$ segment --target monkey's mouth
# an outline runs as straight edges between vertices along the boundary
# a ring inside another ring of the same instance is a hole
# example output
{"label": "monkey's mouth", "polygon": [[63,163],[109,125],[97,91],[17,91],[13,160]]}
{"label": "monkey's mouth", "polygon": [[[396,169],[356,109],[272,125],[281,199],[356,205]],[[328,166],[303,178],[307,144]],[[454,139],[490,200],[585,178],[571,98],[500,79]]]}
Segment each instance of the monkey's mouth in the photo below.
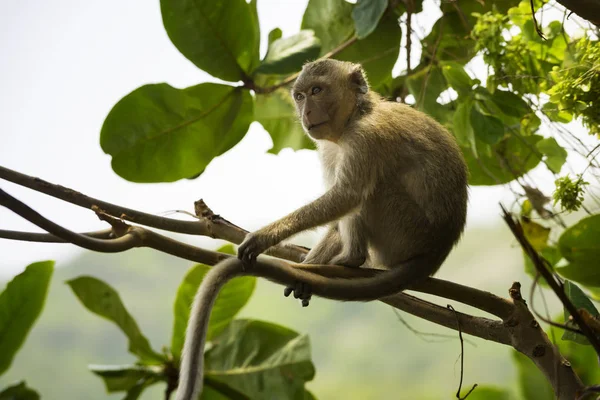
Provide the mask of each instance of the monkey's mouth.
{"label": "monkey's mouth", "polygon": [[310,124],[307,128],[309,131],[314,129],[315,128],[325,125],[328,122],[325,122],[327,121],[323,122],[315,124]]}

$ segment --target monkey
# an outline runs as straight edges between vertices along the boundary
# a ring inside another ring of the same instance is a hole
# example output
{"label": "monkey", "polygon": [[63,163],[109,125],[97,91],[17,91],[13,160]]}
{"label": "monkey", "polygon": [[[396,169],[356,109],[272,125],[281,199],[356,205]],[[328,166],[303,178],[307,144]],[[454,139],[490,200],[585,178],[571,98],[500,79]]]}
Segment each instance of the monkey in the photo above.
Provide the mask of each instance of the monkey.
{"label": "monkey", "polygon": [[[177,400],[194,400],[201,390],[203,373],[203,350],[210,311],[218,292],[224,283],[238,275],[251,274],[258,255],[282,241],[302,231],[328,224],[326,234],[307,254],[300,269],[284,263],[269,263],[269,274],[284,277],[293,284],[283,292],[287,295],[293,290],[305,307],[312,295],[344,301],[370,301],[400,292],[425,279],[436,272],[460,238],[465,227],[468,198],[468,170],[460,149],[451,133],[432,118],[408,105],[385,100],[370,89],[363,68],[358,64],[330,59],[321,59],[304,65],[291,90],[298,117],[306,134],[316,142],[327,190],[321,197],[257,231],[248,234],[238,248],[238,260],[224,261],[211,269],[203,281],[194,300],[184,346]],[[311,268],[331,264],[354,268],[367,264],[387,271],[365,278],[329,278],[310,272]]]}

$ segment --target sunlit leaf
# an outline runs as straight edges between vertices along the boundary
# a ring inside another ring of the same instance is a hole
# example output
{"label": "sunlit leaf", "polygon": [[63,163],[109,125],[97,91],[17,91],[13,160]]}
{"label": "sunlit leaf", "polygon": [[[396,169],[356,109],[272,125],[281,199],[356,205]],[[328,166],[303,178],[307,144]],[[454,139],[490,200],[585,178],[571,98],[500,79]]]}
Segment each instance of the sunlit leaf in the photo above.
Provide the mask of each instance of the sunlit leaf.
{"label": "sunlit leaf", "polygon": [[585,285],[600,287],[600,239],[600,215],[594,215],[583,219],[563,232],[559,240],[559,248],[564,258],[568,260],[569,264],[565,267],[557,268],[557,272],[569,279],[579,282]]}
{"label": "sunlit leaf", "polygon": [[304,63],[318,58],[320,51],[320,42],[318,38],[314,36],[314,32],[310,30],[303,30],[292,36],[275,40],[270,45],[266,56],[262,63],[256,70],[257,73],[268,74],[290,74],[299,71]]}
{"label": "sunlit leaf", "polygon": [[168,182],[196,175],[205,169],[212,159],[228,150],[240,141],[247,131],[253,116],[253,101],[248,91],[221,84],[205,83],[184,89],[177,89],[165,84],[154,84],[142,86],[126,96],[115,105],[106,118],[102,128],[100,140],[103,151],[112,156],[112,167],[115,172],[125,179],[136,182]]}
{"label": "sunlit leaf", "polygon": [[0,376],[4,373],[10,366],[17,352],[24,342],[35,321],[39,316],[43,308],[54,267],[54,261],[45,261],[31,264],[26,267],[25,271],[17,275],[7,284],[5,289],[0,295]]}
{"label": "sunlit leaf", "polygon": [[[565,293],[577,310],[581,309],[585,309],[594,317],[598,318],[600,314],[589,298],[585,294],[579,287],[570,281],[565,281],[564,288]],[[585,345],[590,343],[585,336],[574,332],[565,330],[562,336],[562,340],[568,340]],[[564,310],[564,320],[569,321],[571,314],[565,307]],[[576,324],[569,322],[569,325],[576,326]]]}
{"label": "sunlit leaf", "polygon": [[354,21],[356,33],[359,39],[363,39],[374,31],[388,5],[388,0],[358,0],[358,1],[352,12],[352,17]]}
{"label": "sunlit leaf", "polygon": [[567,151],[562,147],[558,144],[554,138],[546,138],[537,142],[536,145],[537,149],[545,156],[545,162],[549,169],[554,173],[559,173],[567,158]]}
{"label": "sunlit leaf", "polygon": [[453,62],[445,62],[441,64],[441,69],[443,74],[445,78],[448,82],[451,87],[460,95],[465,95],[470,93],[474,82],[469,76],[464,69],[463,65]]}
{"label": "sunlit leaf", "polygon": [[252,398],[294,399],[303,398],[305,392],[304,383],[313,379],[315,371],[311,359],[308,337],[278,325],[259,321],[245,320],[234,320],[220,335],[213,340],[214,347],[205,353],[206,364],[205,381],[210,380],[224,384]]}
{"label": "sunlit leaf", "polygon": [[244,0],[213,1],[209,0],[161,0],[161,10],[164,26],[171,40],[181,53],[201,69],[218,78],[228,81],[240,81],[250,74],[258,64],[259,58],[260,33],[255,1],[248,3]]}
{"label": "sunlit leaf", "polygon": [[[207,336],[207,340],[210,340],[224,330],[230,324],[234,317],[248,301],[253,293],[257,278],[248,276],[235,278],[226,284],[221,290],[211,312]],[[180,359],[192,303],[199,286],[210,267],[202,264],[198,264],[190,269],[179,286],[174,306],[174,317],[173,332],[171,342],[171,352],[175,359]],[[233,254],[233,248],[230,244],[219,249],[220,252]]]}
{"label": "sunlit leaf", "polygon": [[121,300],[119,295],[112,287],[98,279],[87,276],[82,276],[66,282],[71,288],[81,303],[91,312],[109,320],[117,325],[129,340],[129,352],[138,356],[144,362],[148,364],[162,364],[165,360],[164,356],[152,350],[148,340],[141,332],[136,322],[127,310]]}
{"label": "sunlit leaf", "polygon": [[530,243],[535,250],[540,251],[547,246],[549,236],[551,229],[543,226],[535,222],[528,218],[522,218],[520,222],[523,228],[523,232]]}
{"label": "sunlit leaf", "polygon": [[292,98],[288,90],[284,89],[279,89],[269,94],[260,94],[256,96],[254,110],[256,121],[260,122],[270,135],[273,142],[273,146],[268,152],[276,154],[284,148],[291,148],[295,150],[315,148],[314,142],[304,133],[302,126],[298,119],[293,102]]}
{"label": "sunlit leaf", "polygon": [[[391,71],[398,58],[401,36],[401,31],[396,17],[389,13],[382,17],[376,29],[367,37],[354,43],[336,55],[336,59],[361,63],[365,69],[371,86],[376,87],[382,82],[391,76]],[[352,38],[355,34],[352,13],[354,6],[344,0],[309,0],[302,22],[302,29],[312,29],[321,41],[321,55],[331,51]]]}

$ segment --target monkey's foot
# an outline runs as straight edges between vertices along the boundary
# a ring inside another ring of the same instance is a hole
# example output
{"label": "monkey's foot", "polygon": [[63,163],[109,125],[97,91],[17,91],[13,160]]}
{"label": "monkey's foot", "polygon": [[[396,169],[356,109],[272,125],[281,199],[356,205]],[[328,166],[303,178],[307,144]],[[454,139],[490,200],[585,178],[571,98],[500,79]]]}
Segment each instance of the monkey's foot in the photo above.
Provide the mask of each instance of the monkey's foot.
{"label": "monkey's foot", "polygon": [[284,296],[287,297],[293,292],[294,294],[294,298],[301,299],[303,307],[308,307],[309,303],[312,296],[312,291],[310,285],[299,281],[297,281],[293,286],[284,288]]}

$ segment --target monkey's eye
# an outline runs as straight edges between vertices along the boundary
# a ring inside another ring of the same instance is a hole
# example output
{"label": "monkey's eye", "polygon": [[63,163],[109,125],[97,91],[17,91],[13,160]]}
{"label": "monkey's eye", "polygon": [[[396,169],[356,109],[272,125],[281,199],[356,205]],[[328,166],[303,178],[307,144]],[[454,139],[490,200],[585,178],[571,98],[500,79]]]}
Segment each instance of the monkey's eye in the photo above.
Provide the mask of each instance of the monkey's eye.
{"label": "monkey's eye", "polygon": [[313,87],[311,92],[312,92],[313,95],[315,95],[321,92],[323,90],[320,87],[316,86],[317,87]]}
{"label": "monkey's eye", "polygon": [[300,101],[304,99],[304,95],[301,93],[296,93],[295,92],[294,97],[296,101]]}

